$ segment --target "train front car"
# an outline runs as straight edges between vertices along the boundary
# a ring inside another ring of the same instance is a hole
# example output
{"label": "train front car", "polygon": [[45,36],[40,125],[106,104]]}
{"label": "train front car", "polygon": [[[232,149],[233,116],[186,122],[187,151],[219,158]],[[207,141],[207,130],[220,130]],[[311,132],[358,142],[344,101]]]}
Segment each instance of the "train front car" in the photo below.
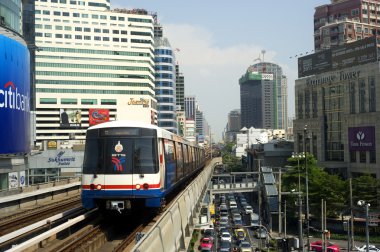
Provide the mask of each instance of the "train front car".
{"label": "train front car", "polygon": [[82,202],[84,207],[88,209],[98,207],[102,210],[116,210],[121,213],[141,207],[160,207],[162,203],[163,191],[161,180],[160,169],[163,165],[160,162],[159,156],[162,150],[158,144],[157,131],[157,126],[128,122],[116,121],[101,124],[91,127],[87,131],[82,180]]}

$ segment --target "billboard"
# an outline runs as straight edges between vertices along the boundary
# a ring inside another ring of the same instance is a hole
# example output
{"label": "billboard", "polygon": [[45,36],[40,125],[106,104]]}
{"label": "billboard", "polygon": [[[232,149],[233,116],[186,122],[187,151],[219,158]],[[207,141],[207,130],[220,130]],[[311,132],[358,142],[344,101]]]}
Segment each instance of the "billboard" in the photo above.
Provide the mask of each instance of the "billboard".
{"label": "billboard", "polygon": [[351,43],[335,47],[331,49],[326,50],[302,57],[298,58],[298,78],[318,74],[329,71],[337,70],[358,65],[377,61],[377,41],[376,37],[371,37],[363,39]]}
{"label": "billboard", "polygon": [[369,126],[367,127],[352,127],[348,128],[348,140],[349,150],[352,151],[372,151],[376,150],[375,137],[375,127],[373,126]]}
{"label": "billboard", "polygon": [[30,57],[27,47],[18,42],[0,34],[0,122],[0,127],[1,131],[0,138],[0,155],[5,154],[28,153],[30,150]]}
{"label": "billboard", "polygon": [[109,110],[107,109],[89,109],[89,124],[90,126],[95,125],[102,123],[110,121],[109,120]]}
{"label": "billboard", "polygon": [[81,110],[79,109],[60,109],[60,125],[61,127],[70,128],[80,127],[81,125]]}
{"label": "billboard", "polygon": [[298,76],[299,78],[312,75],[317,74],[331,70],[331,50],[327,50],[316,53],[298,58]]}
{"label": "billboard", "polygon": [[377,44],[376,37],[370,37],[368,38],[362,39],[352,43],[350,43],[344,46],[341,46],[331,49],[332,59],[332,70],[336,70],[339,69],[367,63],[377,61]]}

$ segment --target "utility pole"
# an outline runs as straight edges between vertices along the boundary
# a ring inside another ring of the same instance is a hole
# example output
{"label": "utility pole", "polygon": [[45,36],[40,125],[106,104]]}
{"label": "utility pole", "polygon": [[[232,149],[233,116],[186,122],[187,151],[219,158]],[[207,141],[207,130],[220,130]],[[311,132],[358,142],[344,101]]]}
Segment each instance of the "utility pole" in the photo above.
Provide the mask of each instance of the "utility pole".
{"label": "utility pole", "polygon": [[306,222],[307,232],[306,230],[307,238],[307,251],[309,251],[309,229],[309,201],[308,182],[308,173],[307,162],[307,158],[306,139],[307,129],[307,125],[305,125],[304,130],[303,146],[304,150],[305,160],[305,178],[306,196],[306,212],[305,216]]}
{"label": "utility pole", "polygon": [[282,212],[281,205],[282,201],[281,192],[281,179],[282,181],[281,174],[281,166],[279,169],[279,190],[278,188],[279,194],[279,198],[278,215],[278,228],[279,236],[281,235],[282,229],[282,217],[281,210]]}
{"label": "utility pole", "polygon": [[354,224],[353,207],[352,190],[352,178],[349,178],[350,195],[350,209],[351,231],[351,250],[353,250],[355,245],[354,238]]}

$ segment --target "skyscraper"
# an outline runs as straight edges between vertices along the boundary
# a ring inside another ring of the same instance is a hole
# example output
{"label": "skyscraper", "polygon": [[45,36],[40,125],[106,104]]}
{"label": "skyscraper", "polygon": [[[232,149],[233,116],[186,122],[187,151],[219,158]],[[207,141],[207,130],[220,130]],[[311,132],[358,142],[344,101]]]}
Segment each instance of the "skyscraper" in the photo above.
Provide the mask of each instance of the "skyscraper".
{"label": "skyscraper", "polygon": [[273,63],[262,62],[250,66],[244,75],[239,80],[240,87],[241,111],[241,127],[251,128],[250,127],[270,129],[284,129],[286,126],[287,111],[286,100],[287,95],[286,78],[283,74],[281,67]]}
{"label": "skyscraper", "polygon": [[196,116],[196,100],[195,96],[185,96],[185,113],[186,119],[191,119],[195,120]]}
{"label": "skyscraper", "polygon": [[184,76],[180,71],[179,66],[177,63],[175,67],[176,69],[176,100],[177,110],[184,111],[185,109],[185,104],[184,100],[185,94],[185,83]]}
{"label": "skyscraper", "polygon": [[[36,53],[36,127],[37,141],[50,140],[84,139],[86,130],[89,125],[89,109],[101,109],[109,111],[110,120],[123,119],[143,121],[149,123],[156,124],[156,106],[154,76],[153,16],[146,11],[141,9],[128,10],[124,9],[118,9],[110,10],[110,0],[99,0],[95,2],[90,0],[76,1],[62,0],[58,1],[35,1],[35,42],[38,49]],[[64,123],[63,118],[64,112],[68,113],[69,123]]]}
{"label": "skyscraper", "polygon": [[380,21],[380,16],[377,14],[380,7],[380,1],[378,0],[369,1],[353,0],[332,0],[330,4],[321,5],[315,8],[314,21],[314,29],[315,51],[318,51],[349,43],[368,37],[380,35],[379,25]]}
{"label": "skyscraper", "polygon": [[178,132],[177,124],[176,109],[176,77],[175,58],[174,53],[170,44],[167,38],[162,37],[162,28],[159,29],[160,25],[155,24],[155,33],[157,37],[154,38],[155,44],[155,82],[156,86],[155,90],[157,102],[158,118],[158,126],[170,131],[174,133]]}

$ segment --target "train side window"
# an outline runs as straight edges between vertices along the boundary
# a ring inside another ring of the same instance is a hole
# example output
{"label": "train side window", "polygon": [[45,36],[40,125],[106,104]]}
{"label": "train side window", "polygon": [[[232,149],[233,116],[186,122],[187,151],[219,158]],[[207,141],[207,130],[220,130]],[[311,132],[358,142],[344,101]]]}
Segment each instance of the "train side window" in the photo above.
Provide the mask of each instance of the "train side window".
{"label": "train side window", "polygon": [[183,176],[184,172],[184,161],[182,149],[182,144],[178,142],[175,143],[176,147],[176,154],[177,166],[176,177],[176,181],[180,180]]}
{"label": "train side window", "polygon": [[166,180],[169,185],[173,185],[176,181],[176,172],[177,168],[176,159],[176,153],[174,143],[175,142],[165,139],[164,138],[165,156],[165,164],[166,176]]}

